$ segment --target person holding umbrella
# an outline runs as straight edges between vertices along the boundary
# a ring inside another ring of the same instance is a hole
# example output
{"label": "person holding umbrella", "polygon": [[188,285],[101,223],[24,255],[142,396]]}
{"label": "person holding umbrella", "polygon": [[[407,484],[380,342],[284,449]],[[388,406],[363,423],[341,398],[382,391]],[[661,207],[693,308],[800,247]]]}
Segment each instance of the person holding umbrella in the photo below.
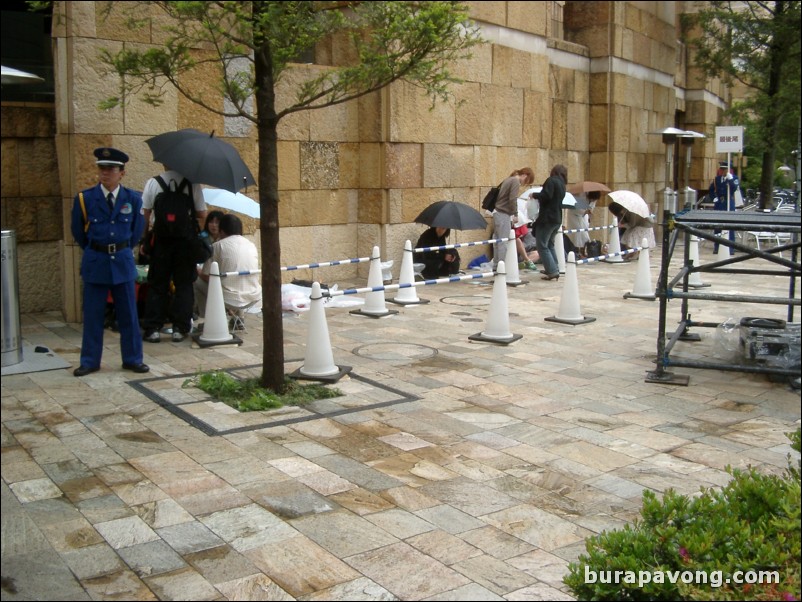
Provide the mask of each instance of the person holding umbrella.
{"label": "person holding umbrella", "polygon": [[[456,249],[439,249],[430,251],[414,253],[413,257],[414,261],[425,265],[421,275],[426,279],[432,279],[458,274],[460,267],[460,256]],[[450,229],[439,227],[431,227],[422,233],[414,248],[439,247],[447,245],[447,240],[450,234]]]}
{"label": "person holding umbrella", "polygon": [[[525,167],[514,171],[500,184],[495,209],[493,213],[494,224],[493,239],[508,238],[512,229],[513,220],[517,220],[518,208],[517,200],[520,187],[532,185],[534,178],[534,174],[531,168]],[[493,263],[493,270],[497,270],[498,262],[505,260],[508,242],[499,242],[494,244]]]}
{"label": "person holding umbrella", "polygon": [[[643,239],[647,239],[647,247],[652,248],[656,246],[656,240],[654,234],[654,224],[648,204],[639,195],[630,191],[623,190],[608,193],[613,200],[608,207],[610,211],[617,219],[619,224],[621,249],[636,248],[643,244]],[[625,256],[625,261],[637,259],[639,252]]]}
{"label": "person holding umbrella", "polygon": [[[150,267],[148,273],[148,291],[143,322],[144,333],[143,338],[146,342],[157,343],[161,341],[160,330],[168,320],[168,310],[171,315],[173,328],[172,342],[182,342],[191,331],[194,301],[193,284],[197,277],[197,269],[188,241],[195,237],[207,215],[207,209],[200,185],[191,183],[181,174],[164,164],[165,171],[146,182],[143,193],[143,205],[146,228],[150,228],[152,215],[154,236],[150,245]],[[157,202],[163,202],[161,196],[170,191],[183,193],[186,198],[186,209],[172,219],[158,211],[154,211]],[[176,223],[181,220],[192,220],[193,212],[197,223],[187,223],[179,228],[186,232],[172,233]],[[143,240],[151,240],[150,233],[147,229]],[[175,287],[171,305],[170,284]],[[171,228],[171,234],[164,233]]]}

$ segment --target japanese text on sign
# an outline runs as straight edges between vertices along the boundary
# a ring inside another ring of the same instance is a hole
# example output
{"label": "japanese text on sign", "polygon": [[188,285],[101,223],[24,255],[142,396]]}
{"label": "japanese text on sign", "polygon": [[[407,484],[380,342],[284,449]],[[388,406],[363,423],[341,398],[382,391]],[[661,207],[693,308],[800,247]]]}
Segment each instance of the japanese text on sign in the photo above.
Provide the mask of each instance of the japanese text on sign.
{"label": "japanese text on sign", "polygon": [[715,153],[739,153],[743,151],[743,126],[721,126],[715,128],[716,149]]}

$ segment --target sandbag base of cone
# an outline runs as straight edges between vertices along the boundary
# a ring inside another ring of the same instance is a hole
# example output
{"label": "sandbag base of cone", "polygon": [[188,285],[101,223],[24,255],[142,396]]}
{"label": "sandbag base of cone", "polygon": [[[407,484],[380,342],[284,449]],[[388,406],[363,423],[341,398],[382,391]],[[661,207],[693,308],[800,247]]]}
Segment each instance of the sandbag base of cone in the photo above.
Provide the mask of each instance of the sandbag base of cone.
{"label": "sandbag base of cone", "polygon": [[230,340],[220,341],[209,341],[203,339],[203,333],[200,333],[192,335],[192,339],[199,347],[204,348],[215,346],[223,346],[225,345],[238,346],[243,344],[243,340],[232,334]]}
{"label": "sandbag base of cone", "polygon": [[597,319],[594,317],[588,317],[584,316],[580,318],[576,319],[571,319],[559,318],[554,316],[544,318],[545,321],[555,322],[567,324],[576,325],[588,323],[595,321]]}
{"label": "sandbag base of cone", "polygon": [[528,284],[530,282],[526,280],[520,280],[516,282],[507,282],[506,285],[508,287],[516,287]]}
{"label": "sandbag base of cone", "polygon": [[399,300],[398,297],[393,298],[386,301],[388,302],[403,306],[410,305],[427,304],[431,301],[427,299],[418,298],[417,300],[402,300],[404,299]]}
{"label": "sandbag base of cone", "polygon": [[520,334],[513,334],[508,338],[502,339],[494,338],[486,336],[483,332],[468,336],[468,339],[472,341],[492,343],[502,345],[508,345],[524,337]]}
{"label": "sandbag base of cone", "polygon": [[690,377],[687,375],[679,375],[669,372],[663,372],[659,374],[656,372],[648,372],[644,382],[649,383],[688,386]]}
{"label": "sandbag base of cone", "polygon": [[352,310],[348,313],[355,315],[358,315],[373,318],[381,318],[397,314],[400,312],[396,310],[387,310],[383,313],[373,313],[365,312],[362,308],[357,310]]}
{"label": "sandbag base of cone", "polygon": [[352,367],[348,366],[336,366],[338,371],[329,375],[311,375],[302,373],[303,367],[299,368],[286,376],[294,380],[304,380],[328,383],[336,383],[344,376],[348,374],[352,371]]}
{"label": "sandbag base of cone", "polygon": [[632,298],[651,301],[655,301],[656,297],[652,294],[653,295],[642,295],[628,292],[623,295],[623,298],[627,299]]}

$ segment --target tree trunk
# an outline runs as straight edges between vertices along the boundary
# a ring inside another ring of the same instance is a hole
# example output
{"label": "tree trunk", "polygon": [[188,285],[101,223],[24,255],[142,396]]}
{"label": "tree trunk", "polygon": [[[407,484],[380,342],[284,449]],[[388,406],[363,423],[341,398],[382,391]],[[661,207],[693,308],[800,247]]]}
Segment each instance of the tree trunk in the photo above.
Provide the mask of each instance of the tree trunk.
{"label": "tree trunk", "polygon": [[271,60],[265,44],[255,55],[255,73],[257,85],[256,104],[258,119],[258,149],[259,161],[258,176],[260,211],[260,224],[262,281],[263,359],[261,379],[262,386],[279,393],[284,390],[284,349],[281,298],[281,262],[278,207],[278,153],[274,85]]}
{"label": "tree trunk", "polygon": [[[787,59],[784,39],[776,34],[778,28],[774,27],[775,34],[772,38],[769,48],[770,63],[767,93],[768,109],[766,116],[766,130],[767,138],[771,141],[763,155],[760,189],[760,209],[769,209],[773,208],[774,168],[779,115],[775,98],[780,93],[782,66]],[[775,23],[779,23],[784,11],[784,2],[776,2],[776,11],[773,17]]]}

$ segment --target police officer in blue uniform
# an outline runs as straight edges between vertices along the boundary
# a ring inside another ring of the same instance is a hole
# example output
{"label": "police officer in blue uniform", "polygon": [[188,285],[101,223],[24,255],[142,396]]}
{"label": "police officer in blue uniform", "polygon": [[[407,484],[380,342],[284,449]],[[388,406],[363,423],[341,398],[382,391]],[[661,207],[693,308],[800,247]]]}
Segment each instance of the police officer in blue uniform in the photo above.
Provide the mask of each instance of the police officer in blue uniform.
{"label": "police officer in blue uniform", "polygon": [[74,369],[74,376],[80,377],[99,370],[103,348],[104,318],[108,293],[112,295],[119,327],[122,361],[122,368],[138,373],[148,372],[149,368],[143,361],[143,348],[139,327],[135,292],[136,268],[132,248],[139,241],[144,225],[141,194],[120,185],[129,156],[115,148],[98,148],[93,152],[97,160],[99,184],[83,191],[75,197],[71,215],[71,231],[76,241],[84,251],[81,264],[81,275],[84,283],[83,300],[83,335],[79,368]]}
{"label": "police officer in blue uniform", "polygon": [[[714,210],[723,211],[735,211],[735,193],[739,186],[739,179],[732,173],[731,168],[728,162],[720,162],[717,174],[714,179],[709,188],[709,198],[713,200],[714,204]],[[735,241],[735,234],[734,230],[729,230],[729,241]],[[719,245],[716,241],[713,252],[717,254]],[[715,230],[714,234],[720,234],[721,230]]]}

